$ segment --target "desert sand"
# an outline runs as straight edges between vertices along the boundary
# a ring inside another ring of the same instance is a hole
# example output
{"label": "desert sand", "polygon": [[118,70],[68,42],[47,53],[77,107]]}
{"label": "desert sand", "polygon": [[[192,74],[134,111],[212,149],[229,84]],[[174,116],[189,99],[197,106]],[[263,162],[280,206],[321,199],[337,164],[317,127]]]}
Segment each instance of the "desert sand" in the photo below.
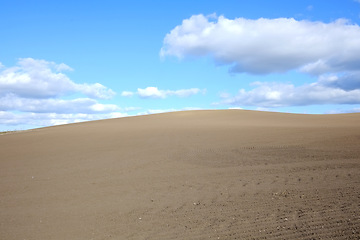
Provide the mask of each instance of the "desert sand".
{"label": "desert sand", "polygon": [[88,122],[43,128],[0,135],[0,239],[8,240],[73,239],[289,239],[360,239],[360,114],[312,115],[292,114],[236,110],[215,110],[211,111],[186,111]]}

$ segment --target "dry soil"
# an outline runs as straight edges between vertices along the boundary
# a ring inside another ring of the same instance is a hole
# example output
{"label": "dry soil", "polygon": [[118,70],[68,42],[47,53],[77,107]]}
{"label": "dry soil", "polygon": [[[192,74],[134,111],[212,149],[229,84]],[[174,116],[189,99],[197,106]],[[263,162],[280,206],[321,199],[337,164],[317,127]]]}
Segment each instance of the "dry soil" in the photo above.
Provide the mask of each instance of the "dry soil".
{"label": "dry soil", "polygon": [[234,110],[216,110],[212,111],[187,111],[80,123],[4,134],[0,136],[0,239],[8,240],[71,239],[232,239],[360,239],[360,114],[318,115],[306,115]]}

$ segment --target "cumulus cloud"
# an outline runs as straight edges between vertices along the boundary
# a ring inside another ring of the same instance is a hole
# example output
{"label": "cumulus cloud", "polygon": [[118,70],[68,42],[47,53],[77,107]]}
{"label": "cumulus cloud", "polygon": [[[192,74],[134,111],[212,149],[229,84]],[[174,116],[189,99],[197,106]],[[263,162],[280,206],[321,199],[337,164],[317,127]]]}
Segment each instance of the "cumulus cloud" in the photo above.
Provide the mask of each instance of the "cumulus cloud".
{"label": "cumulus cloud", "polygon": [[[16,66],[10,67],[6,67],[0,63],[0,125],[16,125],[23,124],[37,126],[44,126],[113,117],[118,116],[123,116],[122,109],[114,104],[101,104],[98,99],[108,99],[114,96],[115,92],[99,83],[91,84],[86,83],[80,84],[73,82],[64,72],[73,70],[64,63],[59,64],[43,60],[38,60],[30,58],[23,58],[18,61]],[[79,93],[85,95],[85,97],[72,99],[68,97],[73,93]]]}
{"label": "cumulus cloud", "polygon": [[335,75],[331,74],[327,75],[321,75],[319,78],[319,84],[331,88],[338,88],[347,91],[353,90],[360,89],[360,71],[352,71],[354,72],[349,72]]}
{"label": "cumulus cloud", "polygon": [[216,63],[231,65],[231,72],[242,72],[256,74],[264,74],[278,72],[284,72],[295,69],[314,74],[321,74],[329,72],[352,71],[357,69],[360,64],[360,27],[343,19],[328,23],[307,21],[300,21],[290,18],[283,18],[271,19],[261,18],[256,20],[241,18],[229,19],[222,16],[218,17],[199,15],[195,15],[187,19],[183,20],[182,24],[174,28],[170,33],[165,36],[163,46],[160,52],[161,57],[174,56],[180,58],[189,56],[198,57],[209,56],[213,58]]}
{"label": "cumulus cloud", "polygon": [[[162,98],[162,99],[166,98],[170,96],[184,97],[188,97],[199,93],[203,93],[203,95],[206,91],[205,89],[201,90],[197,88],[186,89],[174,90],[161,90],[156,87],[147,87],[143,89],[142,88],[138,88],[136,94],[140,97],[143,98]],[[125,97],[130,97],[134,95],[136,93],[132,92],[128,91],[123,91],[121,95]]]}
{"label": "cumulus cloud", "polygon": [[241,18],[229,19],[223,16],[213,16],[195,15],[187,19],[173,29],[165,36],[163,46],[160,52],[161,57],[174,56],[179,58],[192,57],[211,57],[217,64],[228,65],[231,72],[237,73],[260,74],[283,73],[294,70],[301,74],[309,74],[317,78],[314,83],[297,86],[290,83],[258,82],[252,84],[253,89],[248,90],[242,89],[234,96],[221,92],[222,103],[234,106],[255,106],[264,108],[269,107],[298,106],[317,104],[360,104],[360,74],[359,70],[360,62],[360,27],[344,19],[339,19],[329,23],[309,21],[305,20],[300,21],[290,18],[283,18],[271,19],[261,18],[256,20]]}
{"label": "cumulus cloud", "polygon": [[319,81],[309,84],[302,85],[297,87],[292,84],[257,82],[253,83],[254,88],[248,91],[241,89],[236,96],[225,96],[222,101],[223,104],[228,104],[238,106],[248,106],[271,107],[299,106],[303,106],[315,104],[360,104],[360,90],[359,86],[360,78],[360,74],[355,78],[351,84],[345,84],[345,79],[355,77],[353,76],[345,76],[341,77],[335,76],[322,77]]}
{"label": "cumulus cloud", "polygon": [[7,68],[3,66],[0,73],[0,95],[5,95],[9,93],[22,97],[33,98],[51,98],[62,96],[69,93],[76,92],[82,93],[91,98],[108,99],[114,96],[115,92],[99,83],[91,84],[78,84],[71,81],[67,75],[62,72],[67,71],[73,71],[70,67],[63,63],[59,64],[43,60],[39,60],[30,58],[24,58],[19,60],[16,66]]}
{"label": "cumulus cloud", "polygon": [[166,98],[166,94],[167,95],[165,91],[160,90],[156,87],[148,87],[144,89],[138,88],[137,92],[140,97],[145,98]]}

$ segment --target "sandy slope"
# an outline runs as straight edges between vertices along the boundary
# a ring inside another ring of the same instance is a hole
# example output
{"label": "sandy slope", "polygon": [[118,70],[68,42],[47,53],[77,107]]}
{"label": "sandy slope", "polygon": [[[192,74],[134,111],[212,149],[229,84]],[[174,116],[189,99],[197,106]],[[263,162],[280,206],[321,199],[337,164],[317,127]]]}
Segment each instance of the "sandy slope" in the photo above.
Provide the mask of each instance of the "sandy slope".
{"label": "sandy slope", "polygon": [[45,128],[31,131],[0,135],[0,239],[188,239],[360,239],[360,114],[328,115],[301,115],[234,110],[212,111],[190,111],[98,121]]}

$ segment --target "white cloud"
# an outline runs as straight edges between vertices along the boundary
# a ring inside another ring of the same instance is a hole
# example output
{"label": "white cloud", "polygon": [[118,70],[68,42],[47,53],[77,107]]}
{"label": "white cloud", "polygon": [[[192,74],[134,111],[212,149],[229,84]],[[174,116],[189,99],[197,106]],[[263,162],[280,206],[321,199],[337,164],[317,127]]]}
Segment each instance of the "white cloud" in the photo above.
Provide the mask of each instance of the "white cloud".
{"label": "white cloud", "polygon": [[[195,15],[187,19],[183,20],[182,24],[172,29],[170,33],[165,36],[163,46],[160,52],[161,57],[174,56],[180,58],[189,57],[210,57],[218,64],[229,65],[232,72],[258,74],[280,73],[295,70],[303,74],[310,74],[315,76],[319,79],[314,83],[301,86],[296,86],[292,84],[259,82],[253,84],[254,88],[250,90],[241,89],[235,97],[225,93],[221,93],[222,103],[237,106],[255,106],[263,108],[272,107],[294,106],[318,104],[360,104],[360,74],[359,70],[360,62],[360,27],[344,19],[340,19],[329,23],[308,21],[304,20],[300,21],[290,18],[265,19],[261,18],[256,20],[241,18],[229,19],[224,17]],[[309,11],[313,6],[309,6]]]}
{"label": "white cloud", "polygon": [[92,98],[103,99],[108,99],[112,98],[115,94],[115,93],[113,90],[109,89],[101,84],[99,83],[92,84],[88,84],[84,83],[86,84],[76,84],[74,90],[76,90],[83,93],[88,96]]}
{"label": "white cloud", "polygon": [[137,93],[140,97],[145,98],[166,98],[166,94],[165,91],[160,90],[156,87],[148,87],[144,89],[139,88],[137,89]]}
{"label": "white cloud", "polygon": [[121,94],[121,96],[126,97],[130,97],[134,95],[134,93],[130,91],[123,91]]}
{"label": "white cloud", "polygon": [[[70,67],[63,63],[59,64],[43,60],[38,60],[30,58],[25,58],[19,60],[16,66],[10,67],[0,66],[0,124],[5,126],[14,125],[48,126],[52,125],[106,118],[124,116],[127,114],[121,113],[124,110],[113,104],[102,104],[97,99],[110,99],[115,93],[115,92],[99,83],[91,84],[86,83],[82,84],[78,84],[72,81],[63,71],[73,71]],[[68,97],[73,93],[78,93],[83,94],[87,97],[71,99]]]}
{"label": "white cloud", "polygon": [[276,83],[265,83],[259,82],[253,83],[254,88],[248,91],[241,89],[236,96],[233,97],[229,96],[223,99],[221,103],[238,106],[255,106],[268,108],[269,107],[301,106],[317,104],[360,104],[360,88],[349,88],[348,86],[342,87],[336,83],[337,81],[332,76],[327,79],[323,79],[311,84],[307,84],[297,87],[292,84]]}
{"label": "white cloud", "polygon": [[335,74],[321,75],[319,78],[319,84],[323,85],[330,88],[339,88],[344,90],[347,91],[353,90],[360,89],[360,71],[355,72],[354,70],[353,72],[349,72],[340,74]]}
{"label": "white cloud", "polygon": [[339,109],[331,110],[324,113],[326,114],[335,114],[350,113],[358,113],[360,112],[360,108],[354,108],[350,109]]}
{"label": "white cloud", "polygon": [[169,91],[168,89],[168,95],[174,95],[180,97],[188,97],[192,95],[194,95],[200,93],[204,94],[206,93],[206,89],[201,90],[197,88],[192,88],[190,89],[182,89],[174,91]]}
{"label": "white cloud", "polygon": [[29,58],[23,58],[18,61],[17,66],[7,68],[3,67],[0,73],[0,95],[5,95],[9,93],[22,97],[29,98],[50,98],[62,96],[69,93],[76,92],[82,93],[91,98],[108,99],[114,96],[115,92],[98,83],[92,84],[77,84],[70,80],[68,76],[61,72],[66,71],[71,71],[72,69],[64,63],[58,64],[51,62]]}
{"label": "white cloud", "polygon": [[185,97],[189,97],[189,96],[197,94],[201,92],[205,94],[206,90],[201,90],[197,88],[186,89],[174,90],[160,90],[156,87],[148,87],[144,89],[138,88],[137,91],[138,96],[142,98],[166,98],[170,96]]}
{"label": "white cloud", "polygon": [[267,19],[263,18],[255,20],[242,18],[228,19],[222,16],[216,18],[202,15],[195,15],[187,19],[183,20],[182,24],[174,28],[164,39],[164,44],[160,52],[160,56],[175,56],[179,58],[190,56],[200,57],[209,56],[213,58],[216,63],[231,65],[231,72],[244,72],[258,74],[277,72],[284,72],[295,69],[300,69],[306,72],[320,74],[327,72],[353,71],[357,69],[360,64],[360,27],[342,19],[329,23],[305,21],[298,21],[290,18]]}
{"label": "white cloud", "polygon": [[0,111],[0,125],[4,125],[8,126],[8,129],[12,128],[13,129],[17,129],[16,126],[26,125],[30,125],[35,127],[48,126],[63,124],[73,123],[87,121],[112,118],[124,117],[129,116],[125,113],[116,112],[101,114],[94,114],[72,113],[67,114],[49,113],[27,113],[19,114],[10,112]]}
{"label": "white cloud", "polygon": [[80,98],[68,100],[51,98],[47,99],[25,98],[18,97],[13,94],[7,94],[7,95],[0,97],[0,111],[17,111],[39,113],[89,113],[97,113],[101,112],[106,113],[121,110],[116,105],[110,104],[99,104],[96,100],[88,98]]}

